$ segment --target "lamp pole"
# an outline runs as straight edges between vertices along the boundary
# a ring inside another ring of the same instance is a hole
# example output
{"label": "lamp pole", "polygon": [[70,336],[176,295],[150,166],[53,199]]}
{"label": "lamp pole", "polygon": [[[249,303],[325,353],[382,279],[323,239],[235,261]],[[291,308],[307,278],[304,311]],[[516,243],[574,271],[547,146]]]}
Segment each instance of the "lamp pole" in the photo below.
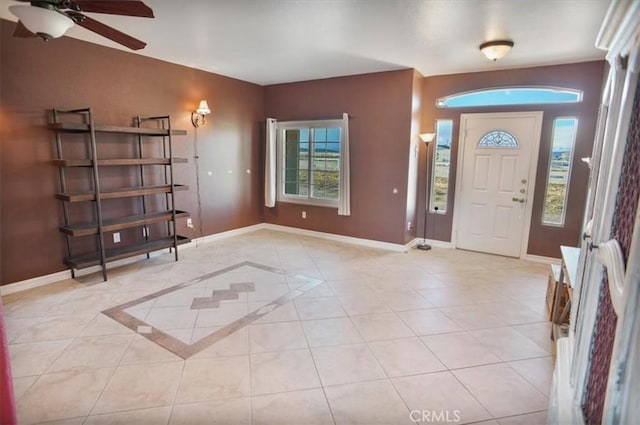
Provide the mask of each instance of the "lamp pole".
{"label": "lamp pole", "polygon": [[430,143],[435,139],[435,133],[426,133],[424,134],[420,134],[420,139],[424,142],[426,146],[425,173],[425,192],[426,196],[425,203],[424,219],[423,228],[423,239],[422,243],[417,245],[417,248],[421,250],[430,250],[431,246],[426,243],[426,235],[427,217],[429,210],[429,200],[430,196],[429,189],[429,149]]}

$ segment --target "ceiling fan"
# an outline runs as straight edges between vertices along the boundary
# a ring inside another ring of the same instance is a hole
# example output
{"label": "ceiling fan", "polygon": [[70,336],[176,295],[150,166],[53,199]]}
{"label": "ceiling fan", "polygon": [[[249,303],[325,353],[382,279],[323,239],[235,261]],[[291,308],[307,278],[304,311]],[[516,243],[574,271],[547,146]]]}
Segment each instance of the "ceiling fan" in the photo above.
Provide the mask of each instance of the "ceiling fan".
{"label": "ceiling fan", "polygon": [[20,19],[12,36],[26,38],[39,36],[44,40],[61,37],[70,28],[76,24],[133,50],[138,50],[145,47],[146,43],[83,14],[87,12],[150,18],[154,18],[153,11],[141,1],[129,0],[39,0],[35,1],[23,0],[17,0],[31,5],[13,5],[8,9]]}

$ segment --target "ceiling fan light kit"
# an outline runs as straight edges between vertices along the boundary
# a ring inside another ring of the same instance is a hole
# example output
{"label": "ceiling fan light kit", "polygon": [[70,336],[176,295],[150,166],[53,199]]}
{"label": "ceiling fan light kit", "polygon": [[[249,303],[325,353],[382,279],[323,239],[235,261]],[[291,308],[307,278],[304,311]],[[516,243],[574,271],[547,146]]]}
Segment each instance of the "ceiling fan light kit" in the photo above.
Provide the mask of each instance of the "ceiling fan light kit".
{"label": "ceiling fan light kit", "polygon": [[73,26],[75,22],[70,18],[64,14],[52,9],[40,7],[15,5],[8,8],[14,15],[18,17],[23,24],[28,30],[46,40],[53,38],[60,38],[67,30]]}
{"label": "ceiling fan light kit", "polygon": [[39,37],[46,41],[52,38],[59,38],[70,28],[75,24],[133,50],[138,50],[145,47],[146,43],[83,14],[89,12],[138,17],[154,18],[153,11],[141,1],[135,0],[36,0],[16,0],[30,5],[18,5],[10,6],[9,9],[19,20],[13,36],[23,38]]}
{"label": "ceiling fan light kit", "polygon": [[490,60],[495,62],[505,56],[514,46],[514,42],[510,40],[496,40],[483,43],[479,46],[479,50]]}

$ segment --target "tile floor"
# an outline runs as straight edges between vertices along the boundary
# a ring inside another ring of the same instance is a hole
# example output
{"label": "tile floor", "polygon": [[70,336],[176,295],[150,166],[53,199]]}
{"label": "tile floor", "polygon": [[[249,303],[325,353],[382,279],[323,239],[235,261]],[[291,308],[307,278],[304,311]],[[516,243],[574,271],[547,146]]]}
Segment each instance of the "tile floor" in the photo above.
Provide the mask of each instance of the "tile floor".
{"label": "tile floor", "polygon": [[[389,424],[435,423],[544,424],[553,363],[544,296],[548,266],[476,253],[438,249],[398,253],[355,246],[272,231],[265,230],[181,250],[181,261],[173,263],[171,255],[162,255],[113,270],[107,283],[93,275],[3,297],[20,424],[45,423],[68,424]],[[101,312],[119,308],[134,320],[135,326],[126,326]],[[183,351],[153,342],[156,335],[177,340]],[[243,261],[262,266],[258,271],[237,268]],[[238,296],[228,294],[231,283],[239,283]],[[212,295],[211,290],[224,290],[223,295]],[[301,282],[313,282],[301,291]]]}

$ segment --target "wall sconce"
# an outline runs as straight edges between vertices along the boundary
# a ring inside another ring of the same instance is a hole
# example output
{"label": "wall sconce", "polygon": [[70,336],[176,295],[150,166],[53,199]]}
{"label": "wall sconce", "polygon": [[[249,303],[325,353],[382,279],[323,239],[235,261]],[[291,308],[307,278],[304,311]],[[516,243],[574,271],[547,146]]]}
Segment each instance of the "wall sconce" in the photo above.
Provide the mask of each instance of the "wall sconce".
{"label": "wall sconce", "polygon": [[480,51],[490,60],[495,62],[503,57],[511,50],[514,45],[514,42],[510,40],[498,40],[482,43],[479,47]]}
{"label": "wall sconce", "polygon": [[196,111],[192,112],[191,118],[193,126],[197,128],[205,124],[205,116],[211,113],[206,100],[201,100],[198,107]]}

